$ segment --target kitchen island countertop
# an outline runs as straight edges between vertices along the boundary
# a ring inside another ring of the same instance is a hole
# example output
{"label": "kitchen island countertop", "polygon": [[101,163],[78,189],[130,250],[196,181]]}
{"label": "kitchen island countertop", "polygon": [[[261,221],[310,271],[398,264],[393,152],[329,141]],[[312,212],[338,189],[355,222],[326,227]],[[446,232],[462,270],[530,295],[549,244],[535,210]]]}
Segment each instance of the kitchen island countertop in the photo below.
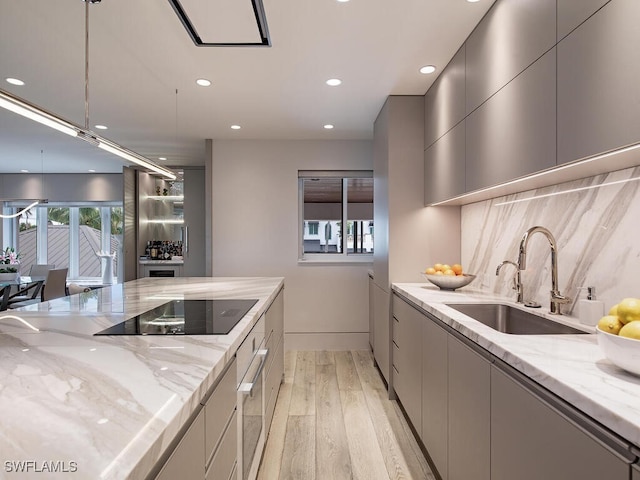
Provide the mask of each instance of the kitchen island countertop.
{"label": "kitchen island countertop", "polygon": [[[597,343],[594,327],[586,327],[593,335],[513,335],[501,333],[470,318],[445,304],[450,303],[497,302],[518,305],[514,302],[465,288],[457,291],[440,291],[433,285],[416,283],[399,283],[392,286],[394,292],[439,319],[503,361],[544,387],[635,446],[640,446],[640,378],[619,368],[606,359]],[[581,328],[586,328],[577,323],[575,318],[548,314],[548,309],[542,308],[538,312],[548,318]]]}
{"label": "kitchen island countertop", "polygon": [[[0,470],[13,478],[44,478],[143,479],[156,465],[180,430],[190,418],[250,330],[283,286],[283,278],[192,278],[146,278],[2,313],[0,317]],[[173,299],[215,299],[219,298],[259,299],[256,304],[228,335],[92,336],[97,332]],[[56,467],[59,473],[50,473]]]}

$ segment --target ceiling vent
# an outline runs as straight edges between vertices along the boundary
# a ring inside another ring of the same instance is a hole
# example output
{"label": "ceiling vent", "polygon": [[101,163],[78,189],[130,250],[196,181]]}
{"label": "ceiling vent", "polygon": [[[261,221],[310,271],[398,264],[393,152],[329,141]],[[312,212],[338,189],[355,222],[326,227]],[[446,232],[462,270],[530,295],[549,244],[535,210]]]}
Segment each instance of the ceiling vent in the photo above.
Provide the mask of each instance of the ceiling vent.
{"label": "ceiling vent", "polygon": [[196,46],[207,47],[226,47],[261,46],[270,47],[271,45],[264,8],[262,0],[168,0]]}

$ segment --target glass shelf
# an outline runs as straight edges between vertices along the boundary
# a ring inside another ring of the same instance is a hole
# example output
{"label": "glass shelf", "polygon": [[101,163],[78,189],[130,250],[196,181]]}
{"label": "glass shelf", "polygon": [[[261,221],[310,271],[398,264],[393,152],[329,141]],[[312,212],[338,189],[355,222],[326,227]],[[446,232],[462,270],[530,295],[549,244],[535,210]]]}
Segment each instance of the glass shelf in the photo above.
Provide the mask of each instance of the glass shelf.
{"label": "glass shelf", "polygon": [[161,196],[153,195],[148,195],[147,198],[150,199],[158,201],[166,201],[179,202],[183,202],[184,200],[184,195],[159,195]]}

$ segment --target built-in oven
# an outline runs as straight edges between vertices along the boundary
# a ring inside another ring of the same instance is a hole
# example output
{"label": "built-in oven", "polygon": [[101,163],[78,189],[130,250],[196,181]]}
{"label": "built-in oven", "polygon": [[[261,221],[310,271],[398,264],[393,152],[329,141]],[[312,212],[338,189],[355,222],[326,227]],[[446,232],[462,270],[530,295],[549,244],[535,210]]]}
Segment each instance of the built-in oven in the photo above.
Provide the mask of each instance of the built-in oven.
{"label": "built-in oven", "polygon": [[269,351],[265,348],[264,327],[264,317],[262,317],[240,347],[237,356],[238,360],[237,364],[239,381],[238,388],[238,403],[237,407],[238,415],[238,480],[254,480],[257,476],[258,469],[265,443],[264,422],[264,367]]}

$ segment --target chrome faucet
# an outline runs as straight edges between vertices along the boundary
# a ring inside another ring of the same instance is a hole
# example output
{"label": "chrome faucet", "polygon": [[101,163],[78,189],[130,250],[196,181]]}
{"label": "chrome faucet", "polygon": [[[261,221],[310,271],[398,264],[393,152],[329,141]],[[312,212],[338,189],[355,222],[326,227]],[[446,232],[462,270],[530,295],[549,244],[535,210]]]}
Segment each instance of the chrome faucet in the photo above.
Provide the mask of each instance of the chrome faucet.
{"label": "chrome faucet", "polygon": [[498,276],[501,269],[504,265],[508,264],[514,266],[516,270],[513,279],[513,284],[512,289],[517,292],[517,303],[523,303],[523,291],[521,279],[521,270],[519,266],[514,261],[505,260],[499,264],[496,269],[496,276]]}
{"label": "chrome faucet", "polygon": [[526,251],[529,240],[533,234],[538,233],[544,234],[550,244],[551,252],[551,277],[552,284],[550,304],[550,313],[561,315],[560,305],[571,302],[571,298],[561,295],[558,289],[557,258],[557,248],[555,239],[549,230],[540,226],[536,226],[527,230],[522,237],[519,248],[518,271],[526,270]]}

